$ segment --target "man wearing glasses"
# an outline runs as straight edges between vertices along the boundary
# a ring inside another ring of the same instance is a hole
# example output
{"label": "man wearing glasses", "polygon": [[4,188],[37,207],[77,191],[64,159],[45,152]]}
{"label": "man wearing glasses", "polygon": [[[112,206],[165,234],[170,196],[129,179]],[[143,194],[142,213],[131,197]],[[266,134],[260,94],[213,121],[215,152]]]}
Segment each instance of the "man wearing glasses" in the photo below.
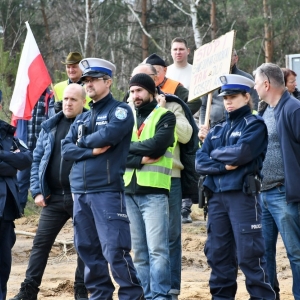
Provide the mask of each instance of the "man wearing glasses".
{"label": "man wearing glasses", "polygon": [[83,72],[82,79],[85,84],[87,94],[92,100],[89,111],[79,116],[72,125],[68,134],[62,144],[62,152],[63,158],[74,162],[70,175],[71,189],[74,201],[74,240],[76,248],[85,265],[85,284],[90,293],[90,299],[111,299],[115,288],[110,277],[108,266],[109,262],[112,274],[119,287],[118,295],[120,300],[130,299],[135,300],[142,299],[143,291],[138,281],[130,254],[131,248],[131,241],[129,223],[125,205],[123,176],[130,144],[134,121],[132,111],[127,104],[115,100],[110,92],[110,88],[112,84],[112,76],[115,71],[115,65],[106,60],[95,58],[88,58],[81,61],[79,65]]}

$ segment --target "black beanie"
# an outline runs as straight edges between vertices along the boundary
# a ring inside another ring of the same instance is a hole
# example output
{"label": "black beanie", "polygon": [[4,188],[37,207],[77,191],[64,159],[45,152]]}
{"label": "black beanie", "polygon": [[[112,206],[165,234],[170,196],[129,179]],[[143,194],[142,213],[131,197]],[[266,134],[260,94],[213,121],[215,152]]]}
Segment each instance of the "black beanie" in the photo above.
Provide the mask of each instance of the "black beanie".
{"label": "black beanie", "polygon": [[155,53],[151,54],[145,61],[145,63],[147,63],[153,65],[159,65],[165,67],[167,67],[166,62],[160,57]]}
{"label": "black beanie", "polygon": [[139,86],[145,89],[151,94],[154,96],[156,92],[156,87],[153,79],[148,75],[143,73],[139,73],[132,77],[129,83],[129,86]]}

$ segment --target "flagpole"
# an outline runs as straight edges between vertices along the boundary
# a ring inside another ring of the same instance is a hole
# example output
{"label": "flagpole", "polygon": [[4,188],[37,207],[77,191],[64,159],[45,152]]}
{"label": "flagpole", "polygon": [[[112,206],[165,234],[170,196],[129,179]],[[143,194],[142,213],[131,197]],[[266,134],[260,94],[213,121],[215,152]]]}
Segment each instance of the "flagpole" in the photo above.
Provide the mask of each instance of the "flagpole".
{"label": "flagpole", "polygon": [[55,99],[58,99],[57,94],[55,90],[52,82],[51,83],[51,88],[54,94]]}

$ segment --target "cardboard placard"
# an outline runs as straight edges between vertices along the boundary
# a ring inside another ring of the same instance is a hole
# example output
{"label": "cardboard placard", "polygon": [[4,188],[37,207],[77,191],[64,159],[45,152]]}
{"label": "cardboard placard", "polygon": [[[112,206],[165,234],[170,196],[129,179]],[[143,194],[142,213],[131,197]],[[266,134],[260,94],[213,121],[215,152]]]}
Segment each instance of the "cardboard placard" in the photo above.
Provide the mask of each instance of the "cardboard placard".
{"label": "cardboard placard", "polygon": [[192,71],[192,75],[190,87],[189,92],[189,97],[188,101],[194,100],[220,87],[221,85],[219,78],[222,75],[230,73],[230,68],[231,60],[235,38],[235,30],[233,30],[221,36],[217,39],[198,48],[194,53],[194,57]]}

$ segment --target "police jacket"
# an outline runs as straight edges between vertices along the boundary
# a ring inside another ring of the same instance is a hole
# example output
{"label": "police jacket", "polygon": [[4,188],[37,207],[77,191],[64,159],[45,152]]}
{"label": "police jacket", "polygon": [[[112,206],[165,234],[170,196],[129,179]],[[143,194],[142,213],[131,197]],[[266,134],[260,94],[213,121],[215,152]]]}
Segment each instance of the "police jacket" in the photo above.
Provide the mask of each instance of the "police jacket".
{"label": "police jacket", "polygon": [[[144,156],[148,156],[152,158],[157,158],[164,155],[168,147],[171,147],[175,141],[174,136],[176,121],[175,115],[172,112],[168,111],[162,115],[159,121],[155,126],[155,133],[153,137],[148,139],[137,142],[131,142],[129,153],[127,160],[126,167],[132,169],[140,169],[144,166],[141,162]],[[152,194],[159,193],[168,194],[168,189],[138,185],[137,182],[135,173],[134,172],[130,183],[125,189],[125,193],[130,194]],[[140,128],[144,121],[156,107],[157,101],[154,99],[153,101],[141,107],[136,109],[136,127]]]}
{"label": "police jacket", "polygon": [[23,170],[30,167],[32,160],[32,156],[31,152],[27,149],[26,145],[18,139],[14,137],[14,135],[16,128],[1,120],[0,121],[0,218],[5,218],[4,211],[9,189],[13,199],[8,199],[16,205],[13,205],[14,211],[8,213],[13,217],[9,219],[14,219],[20,217],[20,209],[18,196],[19,194],[17,180],[16,175],[18,170]]}
{"label": "police jacket", "polygon": [[[216,193],[235,190],[242,190],[246,175],[251,174],[257,175],[261,178],[261,173],[262,165],[267,149],[268,138],[266,125],[261,117],[251,114],[251,110],[248,106],[244,106],[227,114],[226,121],[219,123],[210,130],[201,149],[196,152],[196,170],[202,175],[207,175],[203,185]],[[238,166],[235,170],[226,170],[225,165]]]}
{"label": "police jacket", "polygon": [[[300,190],[299,186],[300,170],[300,128],[299,124],[300,116],[300,101],[291,96],[288,91],[285,91],[280,100],[274,109],[274,114],[276,123],[276,127],[281,148],[281,151],[283,162],[285,181],[286,197],[286,202],[300,202]],[[266,103],[261,110],[259,108],[259,115],[263,115],[267,105]]]}
{"label": "police jacket", "polygon": [[[84,113],[78,116],[73,123],[67,136],[62,142],[62,155],[64,159],[74,161],[70,175],[71,191],[74,193],[87,193],[123,191],[124,189],[123,175],[125,171],[126,160],[128,153],[134,121],[131,109],[127,104],[115,100],[110,93],[100,100],[94,103],[90,102],[90,111]],[[93,149],[105,147],[106,146],[111,146],[107,151],[99,155],[93,155]],[[84,135],[78,141],[78,126],[85,128]]]}
{"label": "police jacket", "polygon": [[[49,161],[54,147],[57,125],[61,120],[64,116],[63,111],[61,111],[55,115],[51,118],[47,120],[42,123],[42,129],[38,138],[36,146],[33,153],[33,161],[31,169],[30,188],[31,193],[34,199],[38,194],[42,194],[45,200],[50,197],[51,193],[50,189],[47,183],[46,176],[46,172]],[[61,172],[65,171],[63,167]],[[61,166],[63,166],[63,162],[61,162]]]}

